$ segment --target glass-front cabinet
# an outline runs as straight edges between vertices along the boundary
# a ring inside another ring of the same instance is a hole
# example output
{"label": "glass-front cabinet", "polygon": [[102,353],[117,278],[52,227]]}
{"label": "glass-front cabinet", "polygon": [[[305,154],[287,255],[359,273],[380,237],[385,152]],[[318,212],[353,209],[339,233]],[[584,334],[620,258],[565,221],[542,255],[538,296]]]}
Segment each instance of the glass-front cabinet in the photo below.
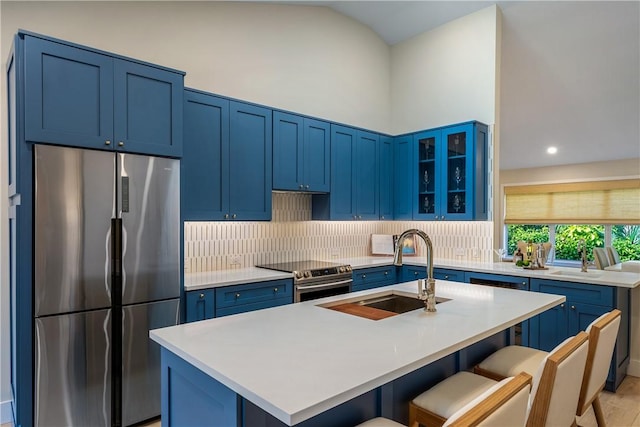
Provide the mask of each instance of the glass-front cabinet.
{"label": "glass-front cabinet", "polygon": [[487,152],[487,126],[476,121],[426,131],[414,134],[414,146],[417,151],[417,168],[415,169],[414,188],[416,192],[413,208],[413,218],[427,220],[457,220],[486,219],[487,215]]}

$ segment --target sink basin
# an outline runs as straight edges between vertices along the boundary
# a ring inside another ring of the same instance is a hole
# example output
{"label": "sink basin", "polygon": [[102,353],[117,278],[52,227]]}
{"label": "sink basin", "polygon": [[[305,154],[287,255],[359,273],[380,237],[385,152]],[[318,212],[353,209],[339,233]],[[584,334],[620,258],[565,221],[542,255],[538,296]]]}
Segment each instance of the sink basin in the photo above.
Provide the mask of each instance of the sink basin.
{"label": "sink basin", "polygon": [[[399,314],[425,307],[425,302],[415,297],[411,297],[397,294],[391,294],[389,295],[380,296],[356,302],[356,304],[363,306],[375,308]],[[436,304],[447,301],[450,299],[440,297],[436,297]]]}
{"label": "sink basin", "polygon": [[563,276],[589,278],[596,278],[601,276],[602,274],[601,272],[597,272],[589,271],[585,272],[577,271],[573,272],[567,271],[554,271],[548,274],[554,275]]}
{"label": "sink basin", "polygon": [[[425,303],[413,294],[397,291],[389,291],[368,296],[364,299],[350,298],[319,305],[321,307],[373,320],[378,320],[415,310],[425,308]],[[436,297],[436,304],[448,301],[451,299],[440,297]]]}

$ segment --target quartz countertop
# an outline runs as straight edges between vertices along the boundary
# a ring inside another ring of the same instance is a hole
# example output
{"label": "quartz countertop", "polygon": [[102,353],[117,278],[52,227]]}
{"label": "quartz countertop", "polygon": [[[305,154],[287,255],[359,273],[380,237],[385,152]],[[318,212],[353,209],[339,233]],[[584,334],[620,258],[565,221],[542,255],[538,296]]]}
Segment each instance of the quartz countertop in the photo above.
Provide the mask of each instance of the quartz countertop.
{"label": "quartz countertop", "polygon": [[[630,288],[640,287],[640,272],[622,271],[609,271],[590,268],[587,273],[581,273],[578,268],[559,267],[549,266],[549,270],[532,270],[516,267],[514,263],[506,262],[483,262],[461,261],[446,259],[434,259],[434,267],[470,271],[534,278],[538,278]],[[235,269],[196,273],[185,273],[185,290],[189,291],[237,284],[257,282],[287,278],[292,278],[291,274],[254,267]],[[327,261],[349,264],[355,269],[391,265],[394,257],[382,256],[369,256],[352,258],[332,259]],[[405,256],[402,261],[408,265],[426,265],[426,258]]]}
{"label": "quartz countertop", "polygon": [[441,281],[436,282],[436,295],[452,299],[437,306],[438,313],[428,313],[420,309],[376,321],[324,308],[318,305],[339,301],[350,302],[392,290],[415,293],[418,285],[416,281],[380,288],[170,327],[150,331],[150,337],[167,349],[288,425],[296,424],[479,341],[565,301],[563,296]]}

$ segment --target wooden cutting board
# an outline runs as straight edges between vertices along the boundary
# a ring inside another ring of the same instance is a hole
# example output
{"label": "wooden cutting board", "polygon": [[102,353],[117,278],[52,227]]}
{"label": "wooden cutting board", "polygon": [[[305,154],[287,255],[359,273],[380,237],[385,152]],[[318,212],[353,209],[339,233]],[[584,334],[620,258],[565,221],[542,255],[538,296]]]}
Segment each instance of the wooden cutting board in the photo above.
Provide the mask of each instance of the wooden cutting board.
{"label": "wooden cutting board", "polygon": [[352,303],[346,303],[328,307],[330,309],[365,318],[373,320],[379,320],[397,315],[397,313],[392,312],[371,307],[363,306],[358,304]]}

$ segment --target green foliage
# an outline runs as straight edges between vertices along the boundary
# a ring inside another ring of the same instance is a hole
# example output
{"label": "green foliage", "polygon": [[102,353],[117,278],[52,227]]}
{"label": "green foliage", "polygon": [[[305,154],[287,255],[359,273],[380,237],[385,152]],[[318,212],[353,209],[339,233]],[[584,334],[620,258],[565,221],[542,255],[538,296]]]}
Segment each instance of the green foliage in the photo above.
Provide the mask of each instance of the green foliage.
{"label": "green foliage", "polygon": [[578,244],[579,240],[584,239],[587,247],[587,256],[589,260],[593,260],[592,249],[595,247],[604,247],[604,226],[580,225],[557,225],[556,230],[555,245],[556,259],[569,260],[579,260],[580,256],[578,252]]}
{"label": "green foliage", "polygon": [[511,254],[515,253],[517,249],[517,242],[521,240],[526,242],[530,240],[534,243],[541,243],[549,241],[549,229],[548,225],[508,225],[508,253]]}
{"label": "green foliage", "polygon": [[629,238],[618,238],[611,243],[617,251],[620,257],[621,261],[640,260],[640,243],[635,243]]}

